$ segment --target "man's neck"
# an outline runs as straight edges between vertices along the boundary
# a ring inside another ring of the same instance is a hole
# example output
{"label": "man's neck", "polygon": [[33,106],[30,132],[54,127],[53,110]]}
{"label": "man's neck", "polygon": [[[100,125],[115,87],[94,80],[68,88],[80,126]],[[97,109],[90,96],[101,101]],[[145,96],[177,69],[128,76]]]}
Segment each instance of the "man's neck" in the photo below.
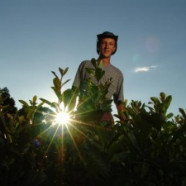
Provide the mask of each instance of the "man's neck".
{"label": "man's neck", "polygon": [[100,62],[105,66],[111,65],[110,64],[110,58],[103,58],[99,57],[98,60],[99,64]]}

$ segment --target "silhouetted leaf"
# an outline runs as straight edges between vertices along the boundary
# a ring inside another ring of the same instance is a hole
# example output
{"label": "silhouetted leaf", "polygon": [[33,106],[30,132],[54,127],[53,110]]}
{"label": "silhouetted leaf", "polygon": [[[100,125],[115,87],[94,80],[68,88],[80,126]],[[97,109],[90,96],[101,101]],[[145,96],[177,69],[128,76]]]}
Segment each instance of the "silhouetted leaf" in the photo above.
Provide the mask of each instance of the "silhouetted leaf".
{"label": "silhouetted leaf", "polygon": [[58,78],[58,77],[54,71],[51,71],[56,78]]}
{"label": "silhouetted leaf", "polygon": [[179,108],[179,112],[182,114],[184,118],[186,118],[186,114],[184,110],[185,109]]}
{"label": "silhouetted leaf", "polygon": [[105,73],[101,68],[97,68],[95,72],[95,77],[98,82],[99,82],[104,75]]}
{"label": "silhouetted leaf", "polygon": [[19,100],[19,102],[23,104],[23,105],[28,107],[29,106],[28,103],[23,100]]}
{"label": "silhouetted leaf", "polygon": [[57,90],[60,90],[61,88],[61,82],[59,78],[54,78],[53,81],[54,85]]}
{"label": "silhouetted leaf", "polygon": [[93,58],[92,57],[91,62],[96,70],[97,67],[97,63],[95,58]]}
{"label": "silhouetted leaf", "polygon": [[66,80],[63,84],[62,82],[62,86],[63,86],[71,80],[70,79]]}
{"label": "silhouetted leaf", "polygon": [[163,92],[160,93],[160,98],[162,102],[165,101],[166,96],[167,95]]}
{"label": "silhouetted leaf", "polygon": [[34,96],[32,101],[34,102],[32,103],[36,103],[37,99],[37,96]]}
{"label": "silhouetted leaf", "polygon": [[53,103],[45,99],[41,98],[39,99],[44,103],[45,103],[50,106],[53,107]]}

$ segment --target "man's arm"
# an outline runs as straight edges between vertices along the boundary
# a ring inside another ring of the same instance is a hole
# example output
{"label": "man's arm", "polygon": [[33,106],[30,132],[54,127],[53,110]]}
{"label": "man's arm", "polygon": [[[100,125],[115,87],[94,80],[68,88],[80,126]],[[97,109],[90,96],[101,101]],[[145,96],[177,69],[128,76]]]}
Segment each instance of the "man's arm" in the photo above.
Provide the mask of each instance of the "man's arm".
{"label": "man's arm", "polygon": [[73,84],[72,86],[75,87],[80,87],[81,82],[84,78],[84,69],[85,61],[84,61],[82,62],[81,62],[76,73]]}
{"label": "man's arm", "polygon": [[124,115],[125,108],[123,104],[121,103],[123,102],[118,102],[116,105],[118,113],[119,116],[122,121],[125,121],[126,120],[125,113]]}

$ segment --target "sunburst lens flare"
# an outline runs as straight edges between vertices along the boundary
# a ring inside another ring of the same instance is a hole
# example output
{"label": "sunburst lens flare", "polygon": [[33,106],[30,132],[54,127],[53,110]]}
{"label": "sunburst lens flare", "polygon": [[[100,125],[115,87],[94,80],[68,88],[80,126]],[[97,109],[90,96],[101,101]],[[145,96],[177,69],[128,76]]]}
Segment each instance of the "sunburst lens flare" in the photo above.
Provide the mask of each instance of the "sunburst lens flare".
{"label": "sunburst lens flare", "polygon": [[70,121],[70,114],[67,112],[63,111],[58,113],[57,112],[56,119],[56,123],[59,124],[68,124]]}

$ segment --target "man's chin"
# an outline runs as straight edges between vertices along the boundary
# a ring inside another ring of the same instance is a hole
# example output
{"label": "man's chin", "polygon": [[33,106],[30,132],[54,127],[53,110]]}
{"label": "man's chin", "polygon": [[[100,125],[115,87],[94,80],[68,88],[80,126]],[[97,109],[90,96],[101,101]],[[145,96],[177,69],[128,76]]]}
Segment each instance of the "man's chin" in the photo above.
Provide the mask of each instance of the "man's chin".
{"label": "man's chin", "polygon": [[107,58],[111,57],[111,54],[109,53],[105,53],[100,56],[103,58]]}

